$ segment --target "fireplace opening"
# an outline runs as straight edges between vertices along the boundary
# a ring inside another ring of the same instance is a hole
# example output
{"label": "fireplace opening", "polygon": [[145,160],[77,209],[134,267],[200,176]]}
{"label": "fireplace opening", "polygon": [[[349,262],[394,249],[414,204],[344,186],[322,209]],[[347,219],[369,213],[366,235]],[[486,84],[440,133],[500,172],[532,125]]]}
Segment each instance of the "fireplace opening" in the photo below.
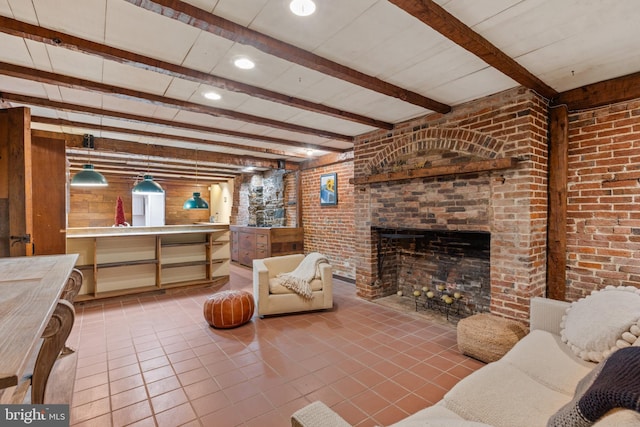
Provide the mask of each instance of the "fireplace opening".
{"label": "fireplace opening", "polygon": [[491,299],[490,280],[490,233],[481,231],[422,230],[399,228],[394,229],[373,227],[372,231],[377,234],[377,260],[378,272],[375,285],[383,288],[382,297],[395,294],[415,300],[417,310],[437,309],[460,318],[476,313],[489,311]]}

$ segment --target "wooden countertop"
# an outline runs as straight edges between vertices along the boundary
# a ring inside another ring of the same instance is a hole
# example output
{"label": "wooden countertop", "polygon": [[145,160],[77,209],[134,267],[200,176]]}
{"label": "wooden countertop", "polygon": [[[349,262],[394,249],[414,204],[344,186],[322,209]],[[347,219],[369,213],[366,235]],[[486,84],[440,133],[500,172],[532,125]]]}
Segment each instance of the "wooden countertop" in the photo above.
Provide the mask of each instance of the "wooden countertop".
{"label": "wooden countertop", "polygon": [[37,347],[77,259],[77,254],[64,255],[0,258],[0,316],[2,320],[0,326],[0,389],[17,385],[25,370],[29,361]]}
{"label": "wooden countertop", "polygon": [[111,227],[75,228],[67,228],[67,238],[107,237],[130,236],[155,235],[182,234],[195,233],[206,233],[227,231],[229,228],[228,224],[218,223],[220,224],[210,224],[174,225],[159,226]]}

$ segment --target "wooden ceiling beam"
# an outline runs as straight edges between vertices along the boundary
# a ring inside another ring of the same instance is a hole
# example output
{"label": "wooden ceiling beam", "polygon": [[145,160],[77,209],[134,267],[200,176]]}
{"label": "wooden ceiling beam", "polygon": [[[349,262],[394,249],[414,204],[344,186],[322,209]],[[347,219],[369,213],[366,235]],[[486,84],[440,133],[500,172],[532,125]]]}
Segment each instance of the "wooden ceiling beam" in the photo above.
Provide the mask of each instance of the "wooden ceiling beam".
{"label": "wooden ceiling beam", "polygon": [[179,21],[191,26],[238,43],[250,46],[268,54],[322,73],[391,97],[441,113],[447,113],[451,110],[450,106],[376,78],[314,54],[303,49],[250,29],[215,15],[184,2],[176,0],[125,0],[128,2],[142,8]]}
{"label": "wooden ceiling beam", "polygon": [[551,101],[553,105],[566,105],[569,110],[578,110],[599,107],[606,105],[630,100],[640,98],[640,72],[587,85],[561,93]]}
{"label": "wooden ceiling beam", "polygon": [[[99,137],[95,137],[95,141],[96,151],[103,152],[108,152],[149,156],[152,152],[154,157],[161,157],[170,159],[174,158],[195,161],[195,150],[183,148],[165,146],[154,144],[145,144]],[[240,167],[254,167],[276,169],[278,168],[277,159],[273,160],[249,156],[241,156],[205,151],[198,151],[198,160],[202,161],[233,165]],[[65,134],[66,148],[83,148],[83,135],[77,135]],[[51,137],[51,135],[59,135],[59,133],[39,130],[32,130],[32,135],[46,137]],[[287,169],[298,170],[299,168],[297,164],[291,162],[287,162]]]}
{"label": "wooden ceiling beam", "polygon": [[533,90],[545,97],[551,99],[559,93],[538,78],[512,58],[507,55],[486,39],[467,26],[432,0],[388,0],[392,3],[463,48],[480,58],[488,64],[525,87]]}
{"label": "wooden ceiling beam", "polygon": [[349,142],[353,142],[354,138],[350,136],[319,129],[311,128],[253,115],[220,108],[212,107],[187,101],[183,101],[158,95],[69,76],[20,66],[3,62],[0,62],[0,74],[32,81],[76,89],[93,91],[98,93],[120,97],[131,98],[156,105],[210,115],[216,117],[221,117],[293,132],[306,134]]}
{"label": "wooden ceiling beam", "polygon": [[0,100],[5,102],[10,101],[23,104],[40,106],[42,107],[65,111],[82,113],[96,116],[116,118],[136,122],[157,125],[179,129],[185,129],[225,135],[238,138],[260,141],[282,145],[323,151],[342,152],[352,150],[324,146],[315,144],[303,143],[284,139],[241,132],[193,124],[143,116],[111,110],[97,108],[50,100],[42,98],[5,92],[0,92]]}
{"label": "wooden ceiling beam", "polygon": [[394,125],[390,123],[297,98],[254,86],[213,75],[132,52],[116,48],[20,21],[7,17],[0,16],[0,32],[59,47],[96,56],[116,62],[190,81],[201,84],[205,84],[229,91],[246,94],[257,98],[290,106],[378,128],[392,130]]}
{"label": "wooden ceiling beam", "polygon": [[78,127],[91,128],[96,130],[151,137],[158,139],[171,140],[175,140],[230,148],[236,150],[241,150],[256,153],[260,153],[274,155],[284,157],[307,159],[307,155],[286,152],[281,150],[277,150],[255,147],[251,147],[242,145],[210,140],[206,139],[174,135],[115,126],[97,125],[63,119],[58,119],[31,115],[32,122],[46,124],[61,126]]}
{"label": "wooden ceiling beam", "polygon": [[[91,161],[97,163],[113,165],[126,165],[128,168],[141,166],[153,168],[174,170],[178,171],[193,170],[194,162],[190,160],[172,159],[160,159],[139,155],[97,152],[91,151]],[[199,169],[209,173],[224,174],[228,176],[233,176],[237,175],[241,172],[240,168],[232,168],[218,165],[208,162],[204,162],[198,159]],[[88,153],[86,149],[66,148],[67,157],[73,166],[74,163],[85,163],[88,157]]]}

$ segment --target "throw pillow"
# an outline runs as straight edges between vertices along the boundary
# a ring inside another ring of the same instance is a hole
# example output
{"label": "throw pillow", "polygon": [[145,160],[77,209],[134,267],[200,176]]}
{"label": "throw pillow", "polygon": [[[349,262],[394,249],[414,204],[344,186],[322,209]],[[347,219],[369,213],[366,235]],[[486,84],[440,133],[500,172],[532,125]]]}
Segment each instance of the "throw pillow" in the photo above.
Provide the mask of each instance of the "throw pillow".
{"label": "throw pillow", "polygon": [[630,409],[640,413],[640,382],[636,379],[640,378],[640,347],[631,347],[617,351],[601,363],[579,382],[573,399],[550,418],[547,427],[589,427],[610,411],[617,408]]}
{"label": "throw pillow", "polygon": [[573,351],[577,356],[587,361],[599,362],[618,349],[628,347],[637,342],[640,335],[640,289],[633,287],[617,287],[609,286],[571,304],[566,313],[561,324],[561,338]]}

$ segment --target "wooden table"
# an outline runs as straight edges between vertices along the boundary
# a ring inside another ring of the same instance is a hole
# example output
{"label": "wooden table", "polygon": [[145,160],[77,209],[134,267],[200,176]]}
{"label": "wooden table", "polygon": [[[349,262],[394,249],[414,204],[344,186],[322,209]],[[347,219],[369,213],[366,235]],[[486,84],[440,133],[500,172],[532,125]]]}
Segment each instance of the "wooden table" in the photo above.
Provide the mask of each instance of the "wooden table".
{"label": "wooden table", "polygon": [[[0,258],[0,402],[5,403],[22,403],[21,399],[31,385],[31,403],[43,403],[45,390],[50,372],[64,345],[73,325],[75,314],[72,303],[61,298],[70,285],[79,288],[79,283],[70,284],[70,278],[78,255],[55,255],[45,256]],[[35,363],[32,361],[37,353]]]}

